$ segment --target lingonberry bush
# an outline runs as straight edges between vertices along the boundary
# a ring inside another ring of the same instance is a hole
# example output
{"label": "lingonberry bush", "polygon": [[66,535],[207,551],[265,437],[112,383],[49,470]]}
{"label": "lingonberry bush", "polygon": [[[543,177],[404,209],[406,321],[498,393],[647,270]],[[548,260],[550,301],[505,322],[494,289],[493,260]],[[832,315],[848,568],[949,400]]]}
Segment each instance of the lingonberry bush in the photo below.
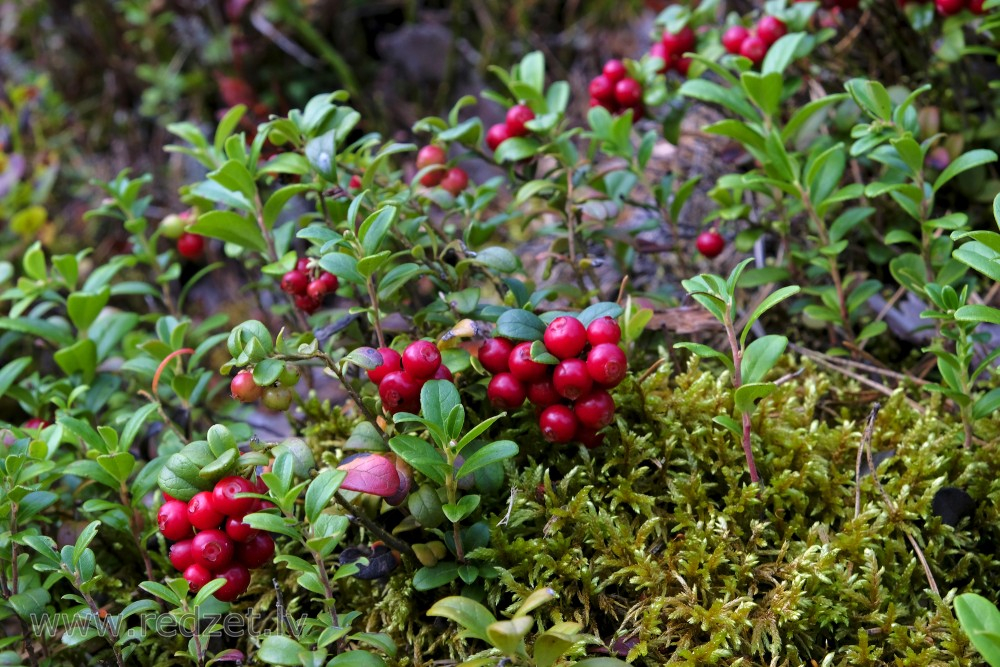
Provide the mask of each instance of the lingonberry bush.
{"label": "lingonberry bush", "polygon": [[[534,50],[503,67],[488,62],[488,89],[414,122],[409,134],[373,132],[355,92],[311,93],[299,107],[271,114],[235,103],[210,126],[194,119],[168,123],[169,152],[189,168],[183,186],[165,200],[157,179],[128,170],[95,185],[87,221],[128,240],[112,257],[29,239],[0,264],[0,412],[5,424],[0,452],[0,663],[9,664],[539,665],[702,664],[723,660],[779,664],[932,664],[995,657],[995,610],[974,595],[996,596],[1000,463],[997,459],[1000,253],[996,99],[998,0],[919,3],[769,1],[744,12],[746,2],[674,2],[654,18],[647,48],[596,57],[581,74]],[[850,52],[887,11],[890,34],[932,39],[925,68],[880,81],[878,68],[854,68]],[[49,172],[36,160],[33,182],[0,195],[14,234],[31,237]],[[664,166],[664,155],[680,155],[693,139],[715,151],[709,171]],[[472,112],[494,105],[494,123]]]}

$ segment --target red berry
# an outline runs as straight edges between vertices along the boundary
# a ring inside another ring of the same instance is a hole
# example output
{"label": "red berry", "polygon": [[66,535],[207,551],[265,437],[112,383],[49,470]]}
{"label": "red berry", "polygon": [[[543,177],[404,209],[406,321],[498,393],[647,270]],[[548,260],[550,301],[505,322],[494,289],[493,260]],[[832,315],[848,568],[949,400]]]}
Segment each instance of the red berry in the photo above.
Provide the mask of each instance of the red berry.
{"label": "red berry", "polygon": [[259,530],[253,528],[248,524],[244,522],[242,517],[229,517],[225,524],[225,531],[228,537],[238,543],[245,542],[259,533]]}
{"label": "red berry", "polygon": [[442,363],[431,379],[440,380],[445,380],[450,382],[454,382],[454,377],[452,373],[448,367]]}
{"label": "red berry", "polygon": [[250,511],[256,499],[247,497],[239,498],[235,496],[240,494],[257,492],[254,486],[248,479],[237,476],[228,476],[216,483],[212,493],[212,505],[218,511],[229,516],[242,516]]}
{"label": "red berry", "polygon": [[741,50],[744,41],[750,36],[750,32],[743,25],[734,25],[727,29],[724,33],[721,40],[726,51],[731,54],[739,54]]}
{"label": "red berry", "polygon": [[339,279],[331,273],[323,271],[318,278],[318,280],[323,282],[326,286],[326,293],[334,293],[339,287]]}
{"label": "red berry", "polygon": [[478,358],[483,367],[491,374],[495,374],[509,371],[508,359],[514,346],[512,342],[507,339],[501,338],[492,338],[485,341],[478,351]]}
{"label": "red berry", "polygon": [[197,533],[192,540],[192,551],[195,562],[213,572],[217,572],[228,565],[232,561],[235,550],[233,541],[223,531],[216,529],[208,529]]}
{"label": "red berry", "polygon": [[351,189],[359,189],[362,184],[362,178],[358,175],[352,175],[350,179],[348,187]]}
{"label": "red berry", "polygon": [[493,406],[501,410],[512,410],[521,406],[526,398],[526,389],[523,383],[516,378],[512,373],[501,373],[494,376],[490,381],[487,388],[487,396]]}
{"label": "red berry", "polygon": [[254,380],[251,370],[242,370],[236,374],[231,381],[231,397],[245,403],[254,402],[260,398],[262,389]]}
{"label": "red berry", "polygon": [[621,60],[613,59],[606,62],[602,71],[603,75],[613,84],[617,83],[625,77],[626,73],[626,69]]}
{"label": "red berry", "polygon": [[535,115],[531,109],[526,104],[517,104],[510,108],[506,115],[506,125],[510,136],[517,137],[526,136],[531,131],[524,125],[529,121],[534,119]]}
{"label": "red berry", "polygon": [[594,429],[581,426],[577,431],[576,438],[579,442],[589,449],[593,449],[602,446],[605,440],[604,435],[599,432],[599,429]]}
{"label": "red berry", "polygon": [[683,76],[687,76],[692,62],[692,58],[688,57],[681,57],[674,62],[674,66],[677,71]]}
{"label": "red berry", "polygon": [[628,107],[633,107],[638,105],[642,99],[642,87],[640,83],[634,79],[630,78],[625,78],[615,84],[615,99],[621,106]]}
{"label": "red berry", "polygon": [[280,286],[281,290],[288,294],[295,295],[305,294],[310,283],[308,275],[306,272],[295,269],[284,274],[282,278]]}
{"label": "red berry", "polygon": [[982,15],[984,12],[984,6],[985,0],[970,0],[969,3],[968,8],[973,14],[978,15]]}
{"label": "red berry", "polygon": [[419,399],[420,391],[423,383],[404,371],[398,371],[387,374],[379,385],[379,393],[385,410],[391,414],[399,412],[405,412],[418,413],[420,408]]}
{"label": "red berry", "polygon": [[294,295],[294,302],[295,306],[307,314],[311,314],[317,311],[323,303],[319,300],[315,299],[307,294]]}
{"label": "red berry", "polygon": [[588,371],[587,363],[575,358],[569,358],[557,365],[553,374],[552,382],[557,393],[567,399],[574,400],[587,393],[592,389],[593,380]]}
{"label": "red berry", "polygon": [[616,104],[615,97],[615,83],[605,75],[600,75],[591,80],[589,87],[589,93],[591,97],[605,104]]}
{"label": "red berry", "polygon": [[403,369],[413,377],[417,379],[430,379],[435,373],[441,364],[442,359],[440,351],[434,343],[424,340],[417,340],[408,345],[402,355],[402,361]]}
{"label": "red berry", "polygon": [[767,45],[760,37],[753,35],[749,35],[743,42],[740,49],[740,55],[750,59],[755,65],[759,65],[763,60],[767,51]]}
{"label": "red berry", "polygon": [[686,26],[676,33],[672,33],[664,31],[661,41],[663,44],[672,55],[679,56],[686,52],[694,51],[696,46],[696,38],[693,31],[690,27]]}
{"label": "red berry", "polygon": [[719,255],[725,247],[725,241],[721,235],[715,230],[709,230],[699,234],[696,240],[696,246],[699,252],[707,258],[711,259]]}
{"label": "red berry", "polygon": [[275,544],[273,539],[266,533],[260,533],[248,541],[236,546],[236,559],[248,568],[253,569],[261,566],[268,562],[273,558],[275,551]]}
{"label": "red berry", "polygon": [[488,147],[494,151],[505,141],[511,137],[508,129],[506,123],[500,123],[492,126],[487,131],[485,140]]}
{"label": "red berry", "polygon": [[602,343],[608,343],[617,345],[621,339],[621,330],[617,321],[609,315],[595,319],[586,328],[587,340],[593,347]]}
{"label": "red berry", "polygon": [[296,270],[306,275],[307,279],[310,271],[312,262],[311,258],[307,257],[302,257],[297,259],[295,271]]}
{"label": "red berry", "polygon": [[198,259],[202,254],[204,250],[205,241],[203,236],[187,232],[184,232],[177,241],[177,249],[179,254],[183,257],[190,260]]}
{"label": "red berry", "polygon": [[[429,145],[420,149],[417,155],[416,164],[418,170],[422,170],[431,166],[443,165],[446,161],[446,156],[445,152],[441,147],[434,145]],[[435,169],[424,174],[421,178],[420,183],[426,187],[432,187],[438,185],[445,176],[445,169]]]}
{"label": "red berry", "polygon": [[35,430],[39,430],[45,428],[50,424],[46,420],[39,418],[35,417],[27,420],[22,424],[21,428],[24,429]]}
{"label": "red berry", "polygon": [[168,555],[171,564],[178,570],[182,572],[195,563],[192,547],[193,543],[192,539],[186,539],[175,543],[170,547]]}
{"label": "red berry", "polygon": [[325,281],[318,279],[309,282],[307,289],[307,295],[311,298],[317,301],[321,301],[325,296],[327,292],[327,285]]}
{"label": "red berry", "polygon": [[581,353],[587,342],[586,329],[577,317],[567,316],[560,316],[553,320],[545,329],[543,338],[546,350],[559,359],[567,359],[575,357]]}
{"label": "red berry", "polygon": [[382,363],[373,369],[367,371],[368,378],[377,385],[390,373],[397,372],[402,370],[402,358],[400,354],[394,350],[386,347],[377,349],[382,358]]}
{"label": "red berry", "polygon": [[193,533],[187,505],[180,501],[172,500],[164,503],[158,511],[157,521],[160,532],[166,539],[174,541],[184,540],[191,537]]}
{"label": "red berry", "polygon": [[664,73],[672,66],[673,60],[673,56],[661,42],[654,42],[650,49],[650,56],[657,57],[664,61],[663,67],[659,69],[659,73]]}
{"label": "red berry", "polygon": [[574,414],[582,425],[588,428],[599,429],[611,423],[615,410],[614,400],[605,389],[596,389],[576,401],[574,405]]}
{"label": "red berry", "polygon": [[186,568],[183,572],[183,577],[189,582],[189,588],[191,592],[196,592],[213,579],[213,575],[208,569],[201,565],[195,563]]}
{"label": "red berry", "polygon": [[946,16],[957,14],[964,8],[966,0],[935,0],[935,5],[939,14]]}
{"label": "red berry", "polygon": [[562,405],[552,405],[544,409],[539,418],[539,425],[543,435],[546,440],[553,443],[566,443],[573,440],[578,427],[578,421],[573,412],[569,407]]}
{"label": "red berry", "polygon": [[447,171],[439,186],[453,196],[458,196],[468,186],[469,180],[468,175],[465,170],[459,167],[455,167]]}
{"label": "red berry", "polygon": [[546,365],[537,362],[531,359],[531,342],[523,342],[516,345],[508,358],[508,364],[510,373],[519,381],[528,383],[540,381],[548,377],[549,369]]}
{"label": "red berry", "polygon": [[533,405],[539,408],[545,408],[560,402],[561,398],[555,387],[553,380],[546,379],[541,381],[529,384],[527,388],[527,398]]}
{"label": "red berry", "polygon": [[625,353],[616,344],[602,343],[593,347],[588,354],[586,363],[588,372],[595,382],[607,388],[618,386],[627,373],[627,359]]}
{"label": "red berry", "polygon": [[764,42],[769,47],[787,33],[787,28],[784,22],[773,16],[766,15],[762,17],[758,22],[756,30],[757,34]]}
{"label": "red berry", "polygon": [[187,509],[188,519],[191,525],[200,530],[205,530],[217,528],[224,518],[223,514],[214,508],[213,501],[213,494],[208,491],[203,491],[198,493],[188,502]]}
{"label": "red berry", "polygon": [[234,564],[226,569],[217,573],[217,577],[225,578],[226,582],[222,587],[215,591],[214,595],[219,601],[228,602],[232,602],[246,591],[249,586],[251,576],[247,567],[241,564]]}

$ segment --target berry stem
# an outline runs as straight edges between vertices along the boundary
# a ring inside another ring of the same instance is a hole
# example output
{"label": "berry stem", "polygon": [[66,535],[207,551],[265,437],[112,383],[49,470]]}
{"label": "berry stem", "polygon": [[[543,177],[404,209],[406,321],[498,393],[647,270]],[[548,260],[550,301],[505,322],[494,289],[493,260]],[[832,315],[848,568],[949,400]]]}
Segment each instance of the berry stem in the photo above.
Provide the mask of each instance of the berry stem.
{"label": "berry stem", "polygon": [[334,498],[339,505],[350,513],[350,518],[355,522],[359,524],[387,545],[400,552],[412,555],[413,551],[409,543],[399,539],[384,529],[361,512],[359,512],[339,491],[335,493]]}
{"label": "berry stem", "polygon": [[377,292],[373,278],[369,278],[366,282],[366,286],[372,306],[373,318],[373,323],[378,343],[378,347],[386,347],[385,340],[381,325],[380,314],[380,307]]}

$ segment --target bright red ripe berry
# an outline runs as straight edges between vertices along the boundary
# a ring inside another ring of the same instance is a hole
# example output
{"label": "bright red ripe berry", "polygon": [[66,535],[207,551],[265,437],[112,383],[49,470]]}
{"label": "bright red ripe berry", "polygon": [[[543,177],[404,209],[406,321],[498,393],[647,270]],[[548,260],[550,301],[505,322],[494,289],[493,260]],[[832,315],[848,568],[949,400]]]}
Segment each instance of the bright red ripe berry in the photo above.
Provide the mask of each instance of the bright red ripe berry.
{"label": "bright red ripe berry", "polygon": [[215,508],[213,504],[213,493],[206,491],[198,492],[188,503],[187,508],[188,519],[191,525],[200,530],[205,530],[217,528],[224,518],[224,515]]}
{"label": "bright red ripe berry", "polygon": [[192,551],[195,562],[213,572],[217,572],[228,565],[232,561],[235,550],[233,541],[223,531],[216,529],[209,529],[197,533],[192,540]]}
{"label": "bright red ripe berry", "polygon": [[178,570],[182,572],[195,563],[192,547],[192,540],[187,539],[175,543],[170,547],[168,555],[171,564]]}
{"label": "bright red ripe berry", "polygon": [[662,36],[661,41],[670,53],[676,56],[679,56],[686,52],[694,51],[696,46],[696,38],[693,31],[690,27],[686,26],[676,33],[671,33],[665,30]]}
{"label": "bright red ripe berry", "polygon": [[244,542],[250,539],[260,532],[243,521],[242,517],[229,517],[225,524],[225,531],[228,537],[238,543]]}
{"label": "bright red ripe berry", "polygon": [[740,55],[750,59],[755,65],[759,65],[763,60],[767,51],[767,45],[760,37],[753,35],[749,35],[744,41],[741,46]]}
{"label": "bright red ripe berry", "polygon": [[514,346],[512,342],[507,339],[501,338],[492,338],[486,340],[478,350],[478,358],[483,367],[491,374],[497,374],[509,371],[508,359]]}
{"label": "bright red ripe berry", "polygon": [[725,247],[725,241],[721,235],[715,230],[709,230],[699,234],[696,240],[696,246],[699,252],[707,258],[711,259],[719,255]]}
{"label": "bright red ripe berry", "polygon": [[439,186],[453,196],[458,196],[468,186],[469,180],[467,172],[463,169],[459,167],[455,167],[447,171]]}
{"label": "bright red ripe berry", "polygon": [[229,516],[242,516],[250,511],[256,499],[247,497],[239,498],[235,496],[240,494],[257,492],[254,486],[248,479],[237,476],[228,476],[216,483],[212,493],[212,505],[218,511]]}
{"label": "bright red ripe berry", "polygon": [[339,287],[339,279],[331,273],[324,271],[319,275],[318,280],[323,282],[326,286],[326,293],[334,293]]}
{"label": "bright red ripe berry", "polygon": [[609,316],[605,316],[596,319],[591,322],[586,329],[587,340],[593,347],[602,343],[618,344],[621,339],[621,329],[617,321],[613,318]]}
{"label": "bright red ripe berry", "polygon": [[402,358],[400,354],[394,350],[386,347],[377,349],[382,358],[382,363],[375,368],[367,371],[368,378],[377,385],[381,383],[385,376],[391,373],[401,371],[402,369]]}
{"label": "bright red ripe berry", "polygon": [[574,405],[574,414],[582,425],[588,428],[599,429],[611,423],[615,410],[614,400],[605,389],[596,389],[576,401]]}
{"label": "bright red ripe berry", "polygon": [[432,377],[441,364],[442,357],[440,351],[434,343],[424,340],[417,340],[408,345],[402,355],[402,361],[403,369],[413,377],[417,379],[428,379]]}
{"label": "bright red ripe berry", "polygon": [[501,410],[512,410],[521,406],[526,398],[526,389],[524,384],[511,373],[501,373],[494,376],[490,381],[487,388],[487,396],[493,406]]}
{"label": "bright red ripe berry", "polygon": [[231,396],[236,399],[244,403],[254,402],[260,398],[262,389],[254,380],[251,370],[242,370],[236,374],[231,381]]}
{"label": "bright red ripe berry", "polygon": [[174,541],[184,540],[191,537],[193,533],[191,522],[188,516],[188,508],[186,504],[175,499],[164,503],[157,512],[157,521],[160,532],[166,539]]}
{"label": "bright red ripe berry", "polygon": [[598,429],[594,429],[581,426],[577,431],[576,438],[579,442],[589,449],[593,449],[602,446],[605,440],[604,435],[600,433]]}
{"label": "bright red ripe berry", "polygon": [[253,569],[261,566],[268,562],[273,558],[275,551],[275,544],[273,539],[266,533],[260,533],[245,543],[242,543],[236,546],[236,559],[248,568]]}
{"label": "bright red ripe berry", "polygon": [[352,175],[349,181],[348,187],[355,190],[360,188],[362,184],[362,178],[358,175]]}
{"label": "bright red ripe berry", "polygon": [[591,80],[589,87],[589,93],[591,97],[605,104],[616,104],[615,97],[615,82],[604,75],[600,75]]}
{"label": "bright red ripe berry", "polygon": [[935,5],[939,14],[946,16],[957,14],[964,8],[966,0],[935,0]]}
{"label": "bright red ripe berry", "polygon": [[544,409],[539,418],[539,423],[543,436],[548,442],[557,443],[566,443],[573,440],[578,427],[578,421],[573,412],[569,407],[562,405],[552,405]]}
{"label": "bright red ripe berry", "polygon": [[305,294],[310,283],[308,275],[306,272],[295,269],[284,274],[281,281],[280,287],[283,292],[293,295],[298,295]]}
{"label": "bright red ripe berry", "polygon": [[307,294],[294,295],[294,302],[295,306],[307,314],[311,314],[317,311],[323,303],[319,300],[315,299]]}
{"label": "bright red ripe berry", "polygon": [[295,270],[299,271],[306,275],[308,280],[308,275],[310,271],[312,260],[308,257],[302,257],[297,259],[296,266]]}
{"label": "bright red ripe berry", "polygon": [[486,133],[486,143],[490,150],[494,151],[505,141],[511,137],[508,129],[506,123],[499,123],[491,126]]}
{"label": "bright red ripe berry", "polygon": [[527,388],[527,399],[535,406],[543,409],[560,402],[561,398],[554,385],[553,380],[547,379],[541,381],[529,384]]}
{"label": "bright red ripe berry", "polygon": [[626,69],[621,60],[613,59],[606,62],[602,71],[603,75],[613,84],[617,83],[625,77],[626,73]]}
{"label": "bright red ripe berry", "polygon": [[531,359],[531,342],[523,342],[516,345],[508,358],[508,364],[510,373],[519,381],[528,383],[540,381],[548,377],[549,369],[546,365],[537,362]]}
{"label": "bright red ripe berry", "polygon": [[615,99],[617,103],[624,107],[635,107],[642,101],[642,87],[640,83],[634,79],[627,77],[615,84]]}
{"label": "bright red ripe berry", "polygon": [[[417,155],[416,164],[418,170],[422,170],[430,166],[443,165],[446,161],[446,155],[444,151],[441,147],[434,145],[429,145],[420,149]],[[432,187],[438,185],[444,177],[445,173],[445,169],[435,169],[424,174],[421,178],[420,183],[427,187]]]}
{"label": "bright red ripe berry", "polygon": [[384,407],[391,415],[402,411],[415,413],[419,412],[419,395],[423,383],[404,371],[388,373],[379,384],[379,393]]}
{"label": "bright red ripe berry", "polygon": [[283,412],[289,409],[293,399],[292,393],[287,387],[265,387],[262,392],[262,404],[267,408],[271,410]]}
{"label": "bright red ripe berry", "polygon": [[764,42],[769,47],[787,33],[787,28],[784,22],[773,16],[766,15],[759,20],[756,28],[757,34]]}
{"label": "bright red ripe berry", "polygon": [[659,73],[664,73],[672,66],[673,60],[673,56],[661,42],[656,42],[651,45],[650,52],[650,56],[659,58],[664,61],[663,67],[659,69]]}
{"label": "bright red ripe berry", "polygon": [[587,343],[586,329],[578,318],[570,316],[560,316],[553,320],[545,329],[543,338],[546,349],[558,359],[567,359],[578,356]]}
{"label": "bright red ripe berry", "polygon": [[567,399],[574,400],[587,393],[592,389],[593,380],[588,371],[588,364],[576,358],[568,358],[557,365],[553,374],[552,382],[557,393]]}
{"label": "bright red ripe berry", "polygon": [[535,118],[534,112],[526,104],[517,104],[510,108],[506,115],[506,125],[510,136],[517,137],[526,136],[531,131],[524,125],[529,121]]}
{"label": "bright red ripe berry", "polygon": [[683,76],[687,76],[692,62],[692,58],[688,57],[681,57],[674,62],[674,66],[677,71]]}
{"label": "bright red ripe berry", "polygon": [[38,430],[43,429],[49,425],[49,422],[40,418],[34,417],[25,421],[22,425],[21,429]]}
{"label": "bright red ripe berry", "polygon": [[450,382],[454,382],[454,377],[452,373],[448,367],[442,363],[431,379],[440,380],[445,380]]}
{"label": "bright red ripe berry", "polygon": [[326,295],[326,283],[318,278],[315,280],[311,281],[306,289],[306,293],[310,299],[314,299],[321,302]]}
{"label": "bright red ripe berry", "polygon": [[226,580],[226,583],[212,594],[219,600],[225,602],[232,602],[245,592],[249,586],[250,580],[250,573],[246,566],[241,564],[233,564],[224,570],[217,573],[217,576]]}
{"label": "bright red ripe berry", "polygon": [[191,592],[196,592],[213,579],[213,575],[208,569],[201,565],[195,563],[186,568],[183,572],[183,577],[188,581]]}
{"label": "bright red ripe berry", "polygon": [[184,232],[177,241],[177,249],[179,254],[186,259],[192,260],[200,258],[204,250],[205,242],[204,237],[194,234],[188,232]]}
{"label": "bright red ripe berry", "polygon": [[726,51],[731,54],[739,54],[741,50],[744,41],[750,36],[750,32],[743,25],[734,25],[727,29],[724,33],[721,40]]}
{"label": "bright red ripe berry", "polygon": [[627,373],[627,359],[625,353],[616,344],[602,343],[593,347],[588,354],[586,364],[588,372],[595,382],[607,388],[618,386]]}

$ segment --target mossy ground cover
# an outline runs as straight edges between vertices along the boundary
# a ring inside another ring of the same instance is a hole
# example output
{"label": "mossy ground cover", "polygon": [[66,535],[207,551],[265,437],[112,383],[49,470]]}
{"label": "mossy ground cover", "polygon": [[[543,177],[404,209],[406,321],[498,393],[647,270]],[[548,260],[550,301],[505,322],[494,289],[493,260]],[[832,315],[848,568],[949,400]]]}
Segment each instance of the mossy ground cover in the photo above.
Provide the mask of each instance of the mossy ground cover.
{"label": "mossy ground cover", "polygon": [[[750,486],[740,444],[711,418],[731,412],[729,377],[694,361],[686,370],[662,367],[639,384],[630,380],[619,393],[618,437],[602,450],[554,449],[526,431],[506,434],[519,440],[527,456],[508,469],[512,489],[499,492],[490,502],[491,546],[477,555],[496,563],[501,575],[488,586],[489,602],[504,611],[539,587],[551,587],[561,597],[536,614],[545,627],[558,620],[576,620],[634,664],[721,665],[966,665],[980,660],[955,622],[949,602],[957,592],[989,592],[1000,574],[998,514],[1000,457],[995,448],[997,421],[980,422],[982,443],[969,452],[961,447],[961,426],[938,400],[922,400],[923,415],[908,404],[904,388],[882,403],[871,437],[873,451],[896,453],[877,466],[878,479],[896,508],[891,512],[869,474],[862,472],[860,513],[855,517],[855,464],[870,405],[848,401],[862,391],[853,381],[824,373],[809,362],[788,357],[783,370],[803,370],[762,403],[754,419],[754,446],[765,485]],[[389,631],[413,654],[400,665],[430,664],[430,660],[468,655],[451,627],[419,615],[435,597],[412,590],[409,575],[400,572],[384,584],[357,584],[345,591],[350,606],[368,610],[364,624]],[[931,509],[935,494],[944,486],[963,487],[977,503],[973,516],[949,527]],[[935,595],[906,533],[911,533],[923,552],[941,595]]]}

